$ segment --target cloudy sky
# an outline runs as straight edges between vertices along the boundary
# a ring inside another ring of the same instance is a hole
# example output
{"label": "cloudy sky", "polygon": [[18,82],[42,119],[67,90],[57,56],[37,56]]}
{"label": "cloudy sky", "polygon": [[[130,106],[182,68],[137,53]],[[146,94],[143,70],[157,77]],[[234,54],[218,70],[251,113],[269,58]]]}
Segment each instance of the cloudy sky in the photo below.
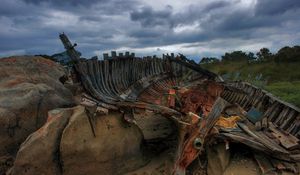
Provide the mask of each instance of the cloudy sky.
{"label": "cloudy sky", "polygon": [[274,52],[286,45],[300,45],[300,0],[0,0],[0,56],[27,54],[53,54],[64,50],[58,38],[58,33],[65,32],[73,42],[79,43],[77,49],[82,52],[84,57],[90,57],[94,55],[100,55],[104,52],[112,50],[123,51],[127,50],[136,52],[137,55],[158,55],[169,52],[182,53],[194,59],[205,56],[219,56],[227,52],[235,50],[256,51],[263,47],[267,47]]}

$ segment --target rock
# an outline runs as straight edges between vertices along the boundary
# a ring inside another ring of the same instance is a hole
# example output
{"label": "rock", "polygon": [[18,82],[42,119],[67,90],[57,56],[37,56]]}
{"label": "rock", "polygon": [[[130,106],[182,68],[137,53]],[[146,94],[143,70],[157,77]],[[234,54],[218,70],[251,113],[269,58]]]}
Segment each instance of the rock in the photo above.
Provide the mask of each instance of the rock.
{"label": "rock", "polygon": [[50,174],[61,174],[62,170],[60,160],[60,153],[59,148],[61,136],[64,129],[69,119],[72,114],[73,108],[60,110],[58,109],[50,111],[47,123],[41,128],[32,134],[24,141],[19,150],[13,167],[7,174],[14,175],[29,174],[27,175]]}
{"label": "rock", "polygon": [[[234,174],[245,175],[259,175],[263,174],[261,173],[257,164],[253,158],[254,157],[249,157],[249,156],[238,153],[238,155],[233,155],[229,164],[226,169],[223,173],[223,175],[230,175]],[[275,173],[273,174],[278,174],[276,173]],[[267,172],[266,174],[268,174]],[[272,174],[271,172],[270,174]]]}
{"label": "rock", "polygon": [[207,149],[207,158],[208,162],[207,169],[207,174],[210,175],[222,175],[223,173],[226,169],[230,161],[230,154],[229,150],[226,150],[226,148],[225,143],[219,143],[219,144],[211,146],[207,146],[206,151]]}
{"label": "rock", "polygon": [[258,165],[253,157],[253,154],[250,148],[237,144],[231,144],[231,145],[227,151],[226,148],[226,144],[222,142],[218,142],[220,143],[210,145],[206,147],[207,154],[207,158],[208,162],[207,167],[207,175],[257,175],[261,174]]}
{"label": "rock", "polygon": [[1,156],[0,159],[0,175],[5,174],[6,170],[12,166],[13,164],[14,158],[12,156],[6,155],[8,156]]}
{"label": "rock", "polygon": [[0,59],[0,138],[0,156],[9,154],[14,156],[22,142],[26,139],[28,135],[40,128],[46,121],[48,111],[59,107],[68,107],[73,106],[73,98],[71,93],[59,80],[65,73],[64,68],[60,65],[50,60],[40,57],[25,56],[21,57],[12,57]]}
{"label": "rock", "polygon": [[90,174],[104,174],[108,175],[123,174],[141,167],[147,163],[142,153],[141,146],[143,138],[142,134],[137,126],[122,122],[122,114],[119,112],[110,112],[108,115],[96,116],[94,126],[96,137],[93,135],[84,106],[78,106],[73,108],[53,110],[49,112],[50,119],[42,128],[30,135],[22,145],[17,155],[14,165],[7,174],[12,175],[21,175],[25,174],[36,175],[42,174],[47,175],[58,174],[71,175]]}
{"label": "rock", "polygon": [[63,164],[63,175],[86,174],[105,174],[109,175],[122,174],[140,167],[146,163],[141,152],[141,146],[143,137],[141,132],[137,126],[124,123],[122,118],[122,114],[118,112],[111,112],[107,115],[96,117],[95,128],[96,137],[94,137],[89,123],[83,107],[79,107],[73,115],[63,133],[60,146],[61,150],[61,157]]}

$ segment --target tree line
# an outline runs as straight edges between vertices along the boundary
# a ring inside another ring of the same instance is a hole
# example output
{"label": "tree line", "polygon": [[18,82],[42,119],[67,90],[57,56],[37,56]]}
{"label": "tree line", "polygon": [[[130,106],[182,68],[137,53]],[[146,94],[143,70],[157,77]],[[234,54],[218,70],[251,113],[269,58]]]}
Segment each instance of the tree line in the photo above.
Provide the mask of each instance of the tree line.
{"label": "tree line", "polygon": [[237,62],[237,61],[258,62],[269,62],[273,61],[278,63],[283,62],[300,62],[300,46],[296,46],[298,45],[292,47],[286,46],[282,48],[276,53],[272,54],[268,48],[261,48],[255,55],[252,51],[247,53],[242,51],[234,51],[230,53],[226,53],[219,59],[215,57],[203,57],[200,62],[200,64],[214,63],[221,62],[228,62],[233,61]]}

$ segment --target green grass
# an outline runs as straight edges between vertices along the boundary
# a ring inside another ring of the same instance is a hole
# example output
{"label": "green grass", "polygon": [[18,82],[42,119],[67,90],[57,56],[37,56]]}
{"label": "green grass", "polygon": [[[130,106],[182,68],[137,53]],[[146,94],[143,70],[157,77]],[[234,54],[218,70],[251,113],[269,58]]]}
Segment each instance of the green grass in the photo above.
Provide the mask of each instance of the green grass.
{"label": "green grass", "polygon": [[281,82],[273,83],[269,85],[266,86],[265,89],[270,92],[274,95],[277,96],[283,100],[291,103],[299,107],[300,107],[300,81],[297,81],[293,82]]}
{"label": "green grass", "polygon": [[261,88],[265,89],[281,99],[288,102],[300,107],[300,62],[286,63],[279,63],[269,62],[257,63],[237,62],[219,62],[221,63],[206,64],[201,66],[226,78],[228,80],[241,80],[249,82]]}

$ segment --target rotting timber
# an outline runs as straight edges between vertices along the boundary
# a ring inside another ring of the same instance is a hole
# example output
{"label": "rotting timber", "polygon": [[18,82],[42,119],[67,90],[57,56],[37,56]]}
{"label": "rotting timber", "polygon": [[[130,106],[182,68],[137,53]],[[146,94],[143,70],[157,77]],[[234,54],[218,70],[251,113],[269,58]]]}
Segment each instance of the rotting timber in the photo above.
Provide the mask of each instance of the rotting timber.
{"label": "rotting timber", "polygon": [[295,174],[299,174],[300,149],[299,145],[300,133],[300,109],[278,99],[267,92],[245,82],[225,82],[217,75],[202,68],[197,64],[181,55],[174,57],[168,57],[164,59],[156,58],[140,58],[129,56],[115,57],[111,59],[100,60],[94,59],[84,59],[80,58],[70,41],[65,34],[61,34],[60,38],[63,43],[68,54],[74,63],[74,69],[77,79],[83,87],[82,104],[86,106],[92,131],[93,131],[93,118],[95,113],[106,113],[111,110],[118,110],[122,112],[125,121],[139,126],[144,134],[145,144],[148,145],[148,149],[163,150],[168,148],[173,149],[174,159],[171,174],[185,174],[190,165],[197,159],[205,154],[207,147],[217,142],[225,143],[226,149],[230,149],[228,143],[236,143],[245,145],[253,153],[262,174],[266,173],[287,171]]}

